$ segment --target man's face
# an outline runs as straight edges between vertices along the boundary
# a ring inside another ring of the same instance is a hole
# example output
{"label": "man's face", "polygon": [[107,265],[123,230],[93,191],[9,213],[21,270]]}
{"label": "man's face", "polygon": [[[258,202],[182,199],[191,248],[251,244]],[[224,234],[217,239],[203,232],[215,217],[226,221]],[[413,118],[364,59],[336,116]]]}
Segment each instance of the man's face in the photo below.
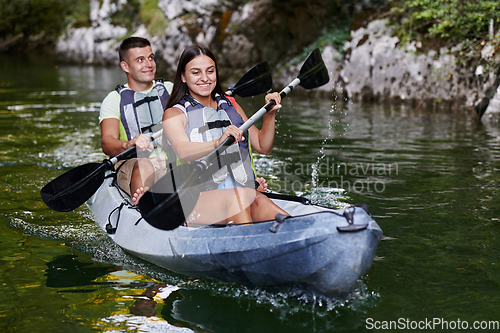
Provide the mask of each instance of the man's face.
{"label": "man's face", "polygon": [[128,74],[129,82],[129,86],[135,90],[133,86],[141,85],[150,85],[155,76],[156,68],[156,64],[154,60],[154,56],[151,46],[140,48],[133,48],[128,50],[124,58],[120,64],[123,70]]}

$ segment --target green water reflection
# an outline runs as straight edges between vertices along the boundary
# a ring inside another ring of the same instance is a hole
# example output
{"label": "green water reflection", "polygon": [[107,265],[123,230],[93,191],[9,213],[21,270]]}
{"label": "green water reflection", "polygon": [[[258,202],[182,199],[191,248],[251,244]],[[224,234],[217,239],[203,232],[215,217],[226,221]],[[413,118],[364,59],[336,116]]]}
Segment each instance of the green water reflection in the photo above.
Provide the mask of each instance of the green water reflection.
{"label": "green water reflection", "polygon": [[[172,274],[124,253],[95,226],[85,206],[70,213],[58,213],[46,208],[38,196],[40,188],[63,172],[80,164],[102,160],[97,117],[101,99],[126,77],[116,68],[73,66],[42,63],[34,64],[21,59],[0,58],[0,180],[1,184],[0,225],[0,332],[80,332],[134,329],[176,331],[171,325],[198,331],[221,332],[274,332],[280,330],[298,332],[365,331],[366,320],[387,321],[402,318],[414,321],[436,318],[452,321],[500,321],[498,313],[500,272],[499,211],[500,126],[488,123],[478,124],[469,116],[444,110],[418,110],[402,105],[359,104],[331,98],[321,100],[293,94],[283,102],[284,108],[280,111],[274,149],[269,157],[256,156],[257,173],[266,176],[272,189],[309,196],[320,203],[331,206],[349,203],[367,203],[385,233],[371,269],[348,298],[339,300],[316,298],[298,291],[252,289]],[[136,297],[161,284],[180,286],[164,301],[157,299],[140,303]],[[156,326],[133,312],[141,308],[156,313]],[[261,106],[261,97],[240,101],[248,112]],[[331,184],[340,184],[345,190],[333,189]]]}

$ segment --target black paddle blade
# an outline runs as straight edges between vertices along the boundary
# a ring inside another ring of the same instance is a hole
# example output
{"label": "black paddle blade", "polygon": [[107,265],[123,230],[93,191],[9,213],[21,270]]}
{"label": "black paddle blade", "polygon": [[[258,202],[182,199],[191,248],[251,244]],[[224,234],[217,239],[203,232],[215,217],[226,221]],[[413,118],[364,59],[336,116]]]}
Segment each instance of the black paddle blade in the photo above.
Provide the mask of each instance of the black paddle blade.
{"label": "black paddle blade", "polygon": [[313,51],[307,58],[304,63],[297,77],[301,80],[300,85],[301,86],[306,89],[311,89],[319,87],[329,82],[329,76],[328,71],[322,59],[319,48]]}
{"label": "black paddle blade", "polygon": [[105,164],[99,163],[88,163],[75,168],[61,175],[43,187],[40,192],[43,201],[48,207],[57,211],[64,212],[72,211],[87,201],[101,185],[104,180],[104,174],[106,170]]}
{"label": "black paddle blade", "polygon": [[272,88],[272,78],[269,66],[267,62],[263,62],[254,66],[246,72],[242,78],[238,81],[234,87],[229,89],[232,93],[233,96],[237,95],[241,97],[249,97],[265,93]]}
{"label": "black paddle blade", "polygon": [[172,230],[182,225],[193,210],[198,200],[201,190],[198,183],[199,179],[200,169],[192,164],[184,164],[174,168],[158,181],[143,195],[139,201],[139,207],[142,217],[150,224],[154,227],[163,230]]}

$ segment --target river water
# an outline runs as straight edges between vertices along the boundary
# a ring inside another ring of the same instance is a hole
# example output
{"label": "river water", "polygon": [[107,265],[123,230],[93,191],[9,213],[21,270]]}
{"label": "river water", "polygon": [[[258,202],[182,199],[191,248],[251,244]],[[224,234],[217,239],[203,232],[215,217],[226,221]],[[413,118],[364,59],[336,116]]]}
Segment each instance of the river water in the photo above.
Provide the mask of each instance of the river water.
{"label": "river water", "polygon": [[[244,287],[174,274],[123,252],[96,227],[86,205],[69,214],[49,210],[40,199],[39,189],[60,174],[78,165],[102,160],[97,116],[100,102],[126,76],[117,68],[59,65],[2,57],[0,61],[0,200],[0,332],[190,332],[303,332],[364,331],[389,325],[393,328],[460,329],[476,327],[491,328],[500,321],[500,203],[498,199],[500,158],[500,125],[477,123],[470,115],[444,110],[438,111],[395,104],[360,104],[333,98],[315,99],[294,92],[283,101],[284,109],[279,112],[274,150],[267,156],[255,156],[257,172],[267,178],[271,189],[306,196],[326,206],[367,203],[384,233],[371,269],[350,295],[340,299],[328,299],[294,290],[271,290]],[[168,297],[155,303],[135,297],[164,285],[179,287]],[[261,106],[262,98],[239,99],[249,114]]]}

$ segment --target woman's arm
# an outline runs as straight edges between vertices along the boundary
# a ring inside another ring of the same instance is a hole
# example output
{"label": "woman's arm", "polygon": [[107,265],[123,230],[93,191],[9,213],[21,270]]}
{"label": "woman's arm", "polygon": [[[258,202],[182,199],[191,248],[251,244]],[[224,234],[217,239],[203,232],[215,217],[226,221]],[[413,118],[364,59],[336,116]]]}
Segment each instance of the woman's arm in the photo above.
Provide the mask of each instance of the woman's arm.
{"label": "woman's arm", "polygon": [[[265,155],[270,154],[274,139],[275,127],[275,119],[276,111],[280,109],[281,98],[279,93],[270,93],[272,94],[267,94],[265,98],[266,104],[271,100],[276,100],[276,105],[272,109],[263,116],[263,125],[260,131],[254,124],[249,130],[250,142],[253,149],[259,153]],[[245,113],[241,107],[235,102],[235,106],[239,114],[240,114],[244,121],[247,121],[248,119]]]}

